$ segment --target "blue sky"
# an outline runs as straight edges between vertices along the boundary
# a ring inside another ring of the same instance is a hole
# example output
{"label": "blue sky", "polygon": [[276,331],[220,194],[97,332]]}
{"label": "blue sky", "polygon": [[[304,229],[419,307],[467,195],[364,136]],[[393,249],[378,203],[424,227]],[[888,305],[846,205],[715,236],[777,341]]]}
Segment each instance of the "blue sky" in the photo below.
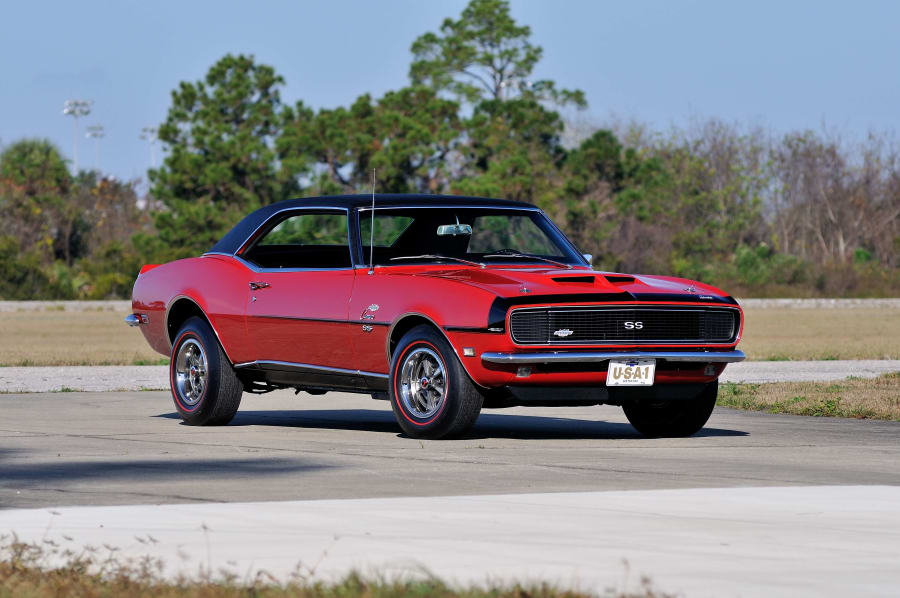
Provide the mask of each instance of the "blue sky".
{"label": "blue sky", "polygon": [[[139,138],[141,128],[164,120],[171,92],[181,80],[199,80],[213,62],[226,53],[253,53],[259,61],[273,65],[287,81],[281,96],[289,104],[299,99],[317,108],[347,104],[363,92],[379,94],[406,84],[410,44],[420,33],[437,29],[444,16],[458,16],[465,2],[332,0],[327,2],[198,0],[136,2],[129,0],[68,3],[3,0],[0,4],[0,144],[28,136],[50,138],[71,158],[73,141],[72,121],[60,114],[65,98],[93,98],[93,114],[81,120],[80,165],[94,166],[94,144],[83,138],[85,125],[100,123],[107,129],[100,146],[100,168],[123,178],[143,177],[149,164],[148,147]],[[513,17],[533,28],[533,39],[546,53],[535,76],[585,90],[590,106],[584,118],[602,123],[612,116],[643,121],[661,130],[694,118],[714,117],[773,128],[774,132],[825,127],[853,136],[900,129],[900,2],[757,1],[753,2],[691,1],[512,0]]]}

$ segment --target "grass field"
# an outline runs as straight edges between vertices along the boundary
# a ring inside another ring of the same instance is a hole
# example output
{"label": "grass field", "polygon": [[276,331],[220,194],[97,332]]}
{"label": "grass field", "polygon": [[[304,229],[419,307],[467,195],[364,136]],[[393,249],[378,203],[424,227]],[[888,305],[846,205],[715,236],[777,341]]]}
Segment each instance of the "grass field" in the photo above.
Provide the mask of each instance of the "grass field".
{"label": "grass field", "polygon": [[753,360],[823,360],[846,359],[900,359],[900,309],[883,308],[879,309],[867,308],[842,309],[830,308],[807,309],[775,308],[745,309],[745,325],[743,338],[739,347]]}
{"label": "grass field", "polygon": [[843,381],[830,383],[793,382],[757,384],[720,384],[717,405],[747,410],[798,415],[876,419],[900,421],[900,372],[883,375],[874,379],[850,378]]}
{"label": "grass field", "polygon": [[[867,308],[839,309],[833,308],[799,309],[774,307],[747,309],[744,335],[740,346],[752,360],[900,359],[900,308]],[[139,330],[124,325],[125,312],[102,310],[72,312],[51,309],[43,311],[0,311],[0,365],[134,365],[167,363],[166,359],[149,348]]]}
{"label": "grass field", "polygon": [[48,365],[136,365],[168,363],[168,359],[150,349],[139,330],[127,326],[124,322],[125,312],[100,310],[72,312],[53,310],[49,311],[32,311],[0,312],[0,366]]}

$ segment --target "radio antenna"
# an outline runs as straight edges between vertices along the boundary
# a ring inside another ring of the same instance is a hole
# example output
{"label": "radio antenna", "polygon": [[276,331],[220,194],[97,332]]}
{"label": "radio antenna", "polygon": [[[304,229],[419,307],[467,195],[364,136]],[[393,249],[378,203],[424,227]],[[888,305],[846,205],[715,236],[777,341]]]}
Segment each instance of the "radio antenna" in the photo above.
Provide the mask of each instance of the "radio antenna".
{"label": "radio antenna", "polygon": [[375,170],[373,167],[372,192],[371,223],[370,238],[370,267],[368,273],[371,276],[374,272],[374,263],[373,259],[374,241],[374,222],[375,212],[374,214],[375,206],[375,189],[376,183]]}

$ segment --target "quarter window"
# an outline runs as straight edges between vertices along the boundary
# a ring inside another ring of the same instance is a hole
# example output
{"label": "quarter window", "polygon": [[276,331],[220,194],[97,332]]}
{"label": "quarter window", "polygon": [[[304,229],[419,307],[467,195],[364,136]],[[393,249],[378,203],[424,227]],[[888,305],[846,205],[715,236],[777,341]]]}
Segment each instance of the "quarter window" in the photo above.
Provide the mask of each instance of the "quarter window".
{"label": "quarter window", "polygon": [[295,213],[279,220],[248,250],[241,257],[261,267],[270,268],[349,268],[351,264],[347,233],[347,214],[343,212],[309,212]]}

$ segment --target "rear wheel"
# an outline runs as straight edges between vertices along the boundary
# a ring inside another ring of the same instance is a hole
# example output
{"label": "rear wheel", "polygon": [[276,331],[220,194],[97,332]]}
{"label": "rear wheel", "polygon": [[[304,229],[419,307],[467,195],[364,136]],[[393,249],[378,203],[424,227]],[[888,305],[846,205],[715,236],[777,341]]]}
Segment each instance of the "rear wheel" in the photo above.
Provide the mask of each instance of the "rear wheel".
{"label": "rear wheel", "polygon": [[411,330],[400,340],[391,362],[390,400],[396,418],[400,426],[407,435],[416,438],[438,439],[462,435],[473,426],[481,410],[483,398],[461,365],[452,348],[444,338],[429,326],[421,325]]}
{"label": "rear wheel", "polygon": [[707,422],[715,406],[717,395],[717,380],[706,385],[699,395],[693,398],[689,398],[659,401],[632,400],[623,402],[623,410],[631,425],[646,437],[686,437],[697,433]]}
{"label": "rear wheel", "polygon": [[190,425],[225,425],[232,420],[240,404],[243,388],[209,324],[200,317],[191,317],[182,326],[173,345],[170,366],[170,386],[176,409],[183,420]]}

